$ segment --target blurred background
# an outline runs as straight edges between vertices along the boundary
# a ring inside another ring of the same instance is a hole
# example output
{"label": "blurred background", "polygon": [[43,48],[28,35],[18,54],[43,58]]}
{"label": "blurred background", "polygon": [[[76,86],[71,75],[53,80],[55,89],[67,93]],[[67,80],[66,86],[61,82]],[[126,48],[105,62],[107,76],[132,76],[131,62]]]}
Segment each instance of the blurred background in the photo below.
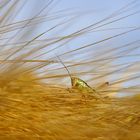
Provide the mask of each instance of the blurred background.
{"label": "blurred background", "polygon": [[[30,71],[35,71],[38,75],[38,80],[50,85],[50,84],[71,87],[70,77],[66,69],[62,63],[63,62],[65,64],[72,76],[75,76],[80,78],[87,82],[90,86],[96,88],[105,83],[105,82],[109,82],[109,87],[106,89],[101,89],[101,92],[120,93],[120,96],[135,93],[139,93],[139,88],[140,74],[139,70],[140,66],[140,29],[140,1],[136,0],[119,0],[115,1],[109,0],[72,0],[70,1],[64,0],[12,0],[3,0],[1,3],[0,41],[1,51],[0,59],[5,61],[12,60],[16,60],[16,66],[21,68],[24,66]],[[9,63],[2,63],[1,69],[2,73],[9,65]],[[63,61],[59,62],[58,57]],[[28,62],[24,62],[26,59]],[[30,62],[34,60],[36,62]]]}

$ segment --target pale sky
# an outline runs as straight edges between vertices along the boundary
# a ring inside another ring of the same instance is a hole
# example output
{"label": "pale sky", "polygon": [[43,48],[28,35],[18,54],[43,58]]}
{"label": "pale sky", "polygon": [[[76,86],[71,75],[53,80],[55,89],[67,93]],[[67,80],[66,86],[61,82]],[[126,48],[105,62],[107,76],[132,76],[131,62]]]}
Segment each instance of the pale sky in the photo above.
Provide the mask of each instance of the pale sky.
{"label": "pale sky", "polygon": [[[90,33],[83,37],[75,39],[68,43],[63,47],[54,51],[43,58],[51,58],[54,53],[60,54],[67,51],[82,47],[84,45],[90,44],[115,35],[135,28],[140,26],[140,0],[82,0],[56,0],[48,8],[43,11],[40,15],[47,12],[48,15],[52,15],[56,12],[63,10],[63,12],[60,12],[60,15],[69,15],[66,19],[72,16],[77,15],[77,17],[71,22],[67,24],[62,28],[59,28],[45,35],[44,37],[50,37],[62,35],[66,35],[76,31],[89,25],[94,24],[98,22],[107,17],[117,10],[121,9],[121,14],[107,21],[102,23],[103,24],[110,22],[109,24],[95,30],[106,30],[104,31],[98,31]],[[72,54],[70,58],[73,62],[79,58],[81,59],[82,57],[92,59],[92,54],[95,60],[96,53],[100,53],[108,47],[116,48],[117,47],[124,44],[140,39],[140,30],[137,30],[124,35],[99,44],[96,46],[88,48],[87,51],[90,52],[86,54],[86,49],[84,50],[77,51],[76,55]],[[17,21],[34,15],[49,1],[47,0],[28,0],[23,8],[18,15],[15,20]],[[36,30],[34,30],[34,34],[41,33],[55,25],[59,23],[62,20],[47,21],[37,26]],[[128,62],[139,61],[140,57],[136,57],[134,58],[130,57],[122,60],[118,60],[117,62]],[[140,53],[140,48],[135,49],[132,53]],[[117,19],[121,19],[119,21],[111,22],[117,20]],[[126,8],[126,7],[130,2],[131,4]],[[127,17],[125,18],[121,20],[122,17]],[[114,29],[115,28],[122,28],[120,29]],[[98,48],[102,46],[102,49]],[[128,15],[132,15],[128,17]],[[89,55],[91,52],[91,56]],[[112,29],[114,30],[107,30]],[[128,53],[131,54],[131,52]]]}

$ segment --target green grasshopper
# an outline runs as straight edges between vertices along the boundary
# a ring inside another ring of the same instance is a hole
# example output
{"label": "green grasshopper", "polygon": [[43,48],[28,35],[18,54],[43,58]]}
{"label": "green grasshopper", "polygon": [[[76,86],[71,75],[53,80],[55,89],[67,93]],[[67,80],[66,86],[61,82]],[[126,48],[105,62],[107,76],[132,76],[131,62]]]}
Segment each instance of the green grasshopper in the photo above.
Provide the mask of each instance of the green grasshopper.
{"label": "green grasshopper", "polygon": [[86,82],[77,77],[75,77],[71,76],[71,75],[68,69],[59,57],[57,55],[57,57],[61,63],[65,68],[67,71],[70,78],[71,82],[72,89],[75,89],[81,92],[96,93],[97,93],[97,91],[89,86]]}
{"label": "green grasshopper", "polygon": [[91,92],[95,93],[96,91],[96,90],[92,88],[84,81],[79,78],[75,77],[71,77],[71,82],[72,88],[77,89],[82,92],[86,92],[93,93]]}

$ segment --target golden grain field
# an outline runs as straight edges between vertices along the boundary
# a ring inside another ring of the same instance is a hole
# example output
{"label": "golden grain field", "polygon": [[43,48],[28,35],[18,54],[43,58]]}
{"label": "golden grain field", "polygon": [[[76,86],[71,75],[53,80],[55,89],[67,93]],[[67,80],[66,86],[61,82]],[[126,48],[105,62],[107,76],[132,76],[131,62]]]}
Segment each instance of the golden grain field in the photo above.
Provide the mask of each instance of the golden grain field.
{"label": "golden grain field", "polygon": [[[140,58],[140,45],[139,32],[140,28],[139,24],[140,4],[138,0],[128,0],[117,9],[113,9],[113,12],[102,17],[102,10],[98,13],[92,11],[75,11],[64,6],[64,10],[59,6],[58,1],[52,0],[1,0],[0,3],[0,140],[140,140]],[[116,1],[113,5],[120,3]],[[105,7],[106,11],[111,10]],[[86,20],[89,15],[93,15]],[[89,3],[94,1],[88,0]],[[89,21],[92,19],[91,24]]]}

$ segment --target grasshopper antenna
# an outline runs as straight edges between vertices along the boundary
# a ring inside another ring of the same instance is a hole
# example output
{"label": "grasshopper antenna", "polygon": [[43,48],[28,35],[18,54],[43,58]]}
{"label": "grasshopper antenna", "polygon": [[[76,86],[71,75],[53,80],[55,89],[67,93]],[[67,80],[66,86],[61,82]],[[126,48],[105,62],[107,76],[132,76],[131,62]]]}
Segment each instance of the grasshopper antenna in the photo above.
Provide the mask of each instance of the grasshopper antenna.
{"label": "grasshopper antenna", "polygon": [[69,77],[70,77],[71,83],[72,85],[72,77],[69,70],[68,69],[59,56],[56,55],[56,56],[59,60],[60,62],[64,67],[68,73]]}

